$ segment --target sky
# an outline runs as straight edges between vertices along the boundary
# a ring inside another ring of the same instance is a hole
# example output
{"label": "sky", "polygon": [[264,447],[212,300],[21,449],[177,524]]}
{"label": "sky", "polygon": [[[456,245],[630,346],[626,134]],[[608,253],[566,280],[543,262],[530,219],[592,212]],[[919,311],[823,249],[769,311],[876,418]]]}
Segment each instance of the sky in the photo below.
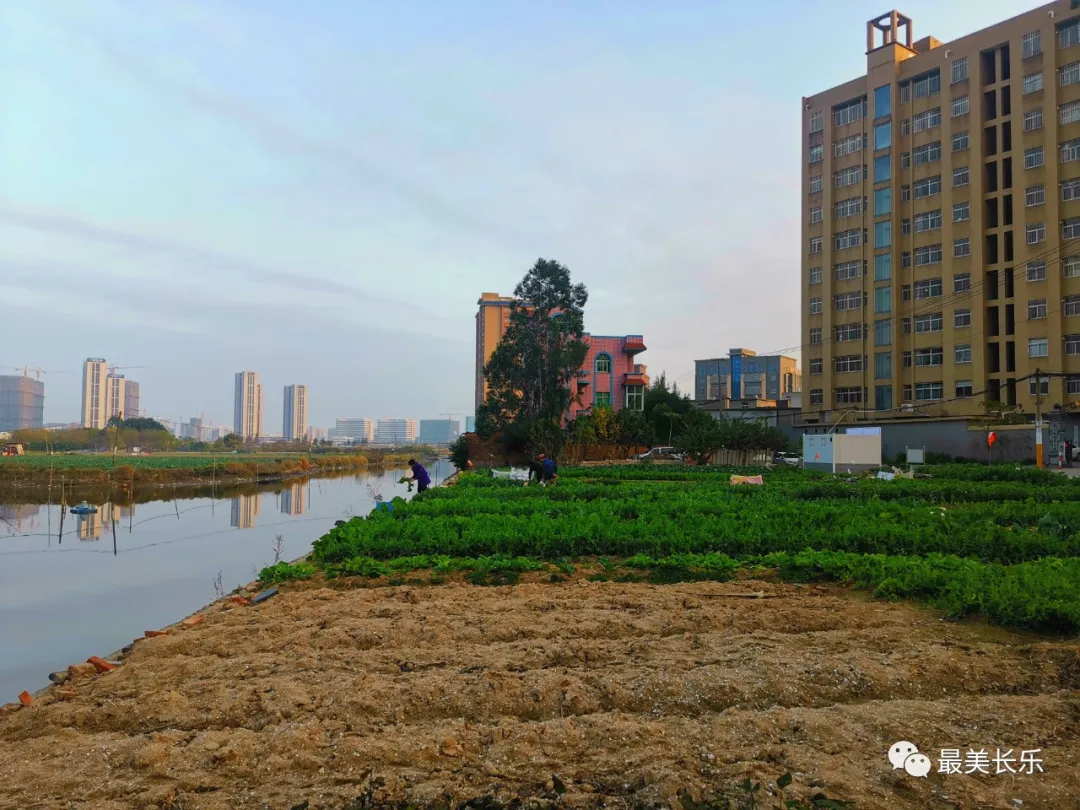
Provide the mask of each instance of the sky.
{"label": "sky", "polygon": [[[509,294],[538,257],[559,260],[589,289],[585,328],[595,334],[643,334],[648,349],[638,360],[689,387],[695,359],[722,356],[736,346],[768,354],[800,343],[800,99],[865,73],[865,23],[889,7],[857,0],[758,3],[705,0],[457,0],[313,0],[0,0],[0,375],[23,365],[45,369],[47,423],[79,419],[82,360],[102,356],[140,382],[147,414],[177,421],[202,413],[213,423],[231,424],[234,372],[255,369],[264,387],[264,433],[280,432],[283,385],[308,384],[310,424],[324,428],[345,417],[463,418],[473,410],[476,302],[483,291]],[[932,35],[946,42],[1040,5],[1016,0],[905,1],[916,38]]]}

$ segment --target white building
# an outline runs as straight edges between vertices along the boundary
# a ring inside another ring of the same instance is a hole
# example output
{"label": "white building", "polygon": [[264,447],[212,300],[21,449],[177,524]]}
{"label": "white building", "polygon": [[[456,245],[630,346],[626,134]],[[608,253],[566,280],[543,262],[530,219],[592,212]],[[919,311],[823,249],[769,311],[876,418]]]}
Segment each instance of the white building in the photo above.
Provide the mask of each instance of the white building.
{"label": "white building", "polygon": [[380,419],[377,424],[375,434],[375,443],[398,446],[416,443],[417,435],[417,427],[416,420],[408,419]]}
{"label": "white building", "polygon": [[307,430],[307,421],[306,414],[307,402],[306,398],[307,392],[306,385],[289,385],[284,388],[283,419],[283,426],[282,435],[285,441],[300,441],[305,438]]}
{"label": "white building", "polygon": [[330,429],[328,437],[334,444],[357,443],[370,443],[374,441],[376,429],[374,421],[366,418],[353,418],[349,419],[337,419],[335,427]]}
{"label": "white building", "polygon": [[88,428],[103,429],[108,419],[107,390],[108,369],[104,358],[87,358],[84,364],[83,375],[81,421],[82,426]]}
{"label": "white building", "polygon": [[256,372],[242,371],[235,374],[234,413],[234,421],[233,432],[245,440],[256,439],[262,435],[263,422],[262,399],[262,388]]}

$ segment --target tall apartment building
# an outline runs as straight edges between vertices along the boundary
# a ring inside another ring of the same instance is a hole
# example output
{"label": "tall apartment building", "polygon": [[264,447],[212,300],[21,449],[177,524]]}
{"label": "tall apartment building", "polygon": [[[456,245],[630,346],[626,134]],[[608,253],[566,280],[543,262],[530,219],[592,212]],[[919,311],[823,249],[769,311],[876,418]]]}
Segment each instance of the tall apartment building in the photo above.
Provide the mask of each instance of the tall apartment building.
{"label": "tall apartment building", "polygon": [[123,413],[125,418],[139,418],[141,415],[141,408],[140,387],[138,382],[133,380],[128,379],[125,383],[125,391]]}
{"label": "tall apartment building", "polygon": [[108,419],[107,408],[107,385],[108,369],[104,358],[87,358],[84,363],[82,389],[81,423],[84,428],[103,429]]}
{"label": "tall apartment building", "polygon": [[411,419],[379,419],[375,431],[375,443],[399,446],[415,443],[417,438],[417,428],[416,421]]}
{"label": "tall apartment building", "polygon": [[106,376],[106,422],[113,417],[127,418],[128,414],[124,410],[126,403],[126,380],[124,375],[113,372]]}
{"label": "tall apartment building", "polygon": [[444,445],[452,443],[460,433],[460,422],[452,419],[436,419],[431,420],[419,420],[419,442],[423,444]]}
{"label": "tall apartment building", "polygon": [[[1036,394],[1045,395],[1047,405],[1080,399],[1080,3],[1059,0],[950,43],[928,37],[914,41],[912,21],[894,11],[867,23],[867,74],[803,100],[803,260],[804,415],[853,410],[874,411],[878,419],[910,412],[957,415],[981,412],[985,401],[1000,401],[1032,411]],[[1065,373],[1064,377],[1025,379],[1037,370]]]}
{"label": "tall apartment building", "polygon": [[235,374],[234,413],[234,433],[245,440],[259,438],[262,434],[263,419],[262,406],[262,386],[259,382],[257,372],[243,371]]}
{"label": "tall apartment building", "polygon": [[306,385],[289,385],[284,387],[283,422],[282,438],[287,441],[301,441],[306,438],[307,426],[307,414]]}
{"label": "tall apartment building", "polygon": [[0,375],[0,431],[4,432],[25,429],[39,429],[43,428],[44,382],[24,375]]}
{"label": "tall apartment building", "polygon": [[801,391],[801,379],[796,358],[780,355],[759,355],[745,348],[729,349],[729,357],[695,361],[695,401],[700,403],[714,401],[722,398],[780,400],[787,394]]}
{"label": "tall apartment building", "polygon": [[508,327],[513,297],[501,296],[496,293],[485,292],[477,302],[479,307],[476,317],[475,397],[475,408],[479,409],[486,397],[487,387],[483,372],[484,367]]}

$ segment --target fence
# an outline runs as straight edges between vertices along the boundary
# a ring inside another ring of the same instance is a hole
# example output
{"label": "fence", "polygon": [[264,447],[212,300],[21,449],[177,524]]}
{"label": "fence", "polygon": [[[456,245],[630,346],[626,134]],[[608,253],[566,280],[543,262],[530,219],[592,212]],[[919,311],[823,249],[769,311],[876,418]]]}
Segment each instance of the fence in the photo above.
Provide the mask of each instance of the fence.
{"label": "fence", "polygon": [[764,467],[770,460],[772,455],[771,451],[761,450],[724,450],[715,451],[709,459],[710,464],[722,466],[759,466]]}

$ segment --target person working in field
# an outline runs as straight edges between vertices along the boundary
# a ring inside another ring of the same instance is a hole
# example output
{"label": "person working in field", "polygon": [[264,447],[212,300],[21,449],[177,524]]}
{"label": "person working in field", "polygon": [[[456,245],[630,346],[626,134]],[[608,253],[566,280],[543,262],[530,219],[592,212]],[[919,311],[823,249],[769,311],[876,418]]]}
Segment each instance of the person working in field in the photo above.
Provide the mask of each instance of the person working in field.
{"label": "person working in field", "polygon": [[412,473],[411,479],[416,482],[417,488],[417,493],[423,493],[430,485],[430,477],[424,466],[414,460],[409,460],[408,465]]}
{"label": "person working in field", "polygon": [[543,456],[540,456],[540,458],[531,460],[528,463],[529,475],[526,483],[531,483],[535,479],[538,484],[543,483],[544,476],[542,461]]}
{"label": "person working in field", "polygon": [[548,484],[555,484],[557,477],[557,465],[554,459],[546,457],[544,454],[540,454],[539,459],[541,463],[543,472],[542,481]]}

